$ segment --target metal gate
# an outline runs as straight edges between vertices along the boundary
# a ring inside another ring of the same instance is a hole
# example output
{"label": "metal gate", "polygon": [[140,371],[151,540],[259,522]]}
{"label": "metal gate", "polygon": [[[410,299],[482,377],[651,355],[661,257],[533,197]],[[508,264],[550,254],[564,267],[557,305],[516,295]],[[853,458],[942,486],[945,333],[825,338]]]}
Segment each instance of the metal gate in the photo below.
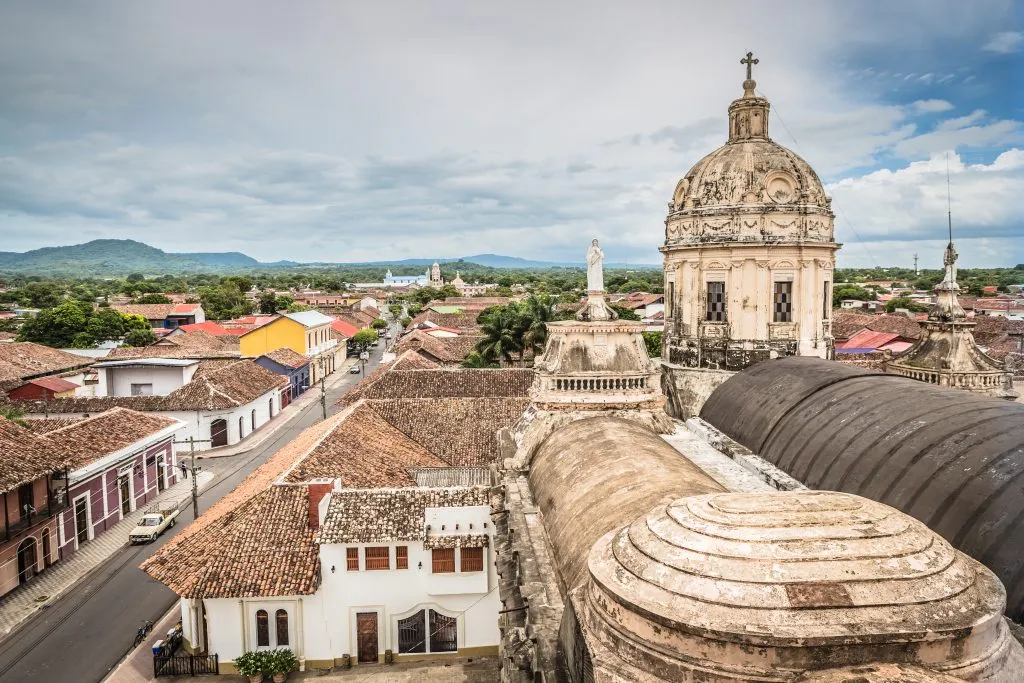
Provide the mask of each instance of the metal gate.
{"label": "metal gate", "polygon": [[214,654],[210,656],[202,655],[154,655],[154,677],[167,676],[179,676],[188,675],[192,676],[210,674],[219,675],[218,655]]}

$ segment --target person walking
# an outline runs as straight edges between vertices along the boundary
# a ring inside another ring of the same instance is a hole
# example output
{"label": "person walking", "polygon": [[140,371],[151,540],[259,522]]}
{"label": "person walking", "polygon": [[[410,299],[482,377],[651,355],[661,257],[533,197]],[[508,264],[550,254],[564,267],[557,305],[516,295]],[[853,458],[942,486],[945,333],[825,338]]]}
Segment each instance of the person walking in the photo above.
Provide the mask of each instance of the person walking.
{"label": "person walking", "polygon": [[185,462],[181,461],[179,464],[182,474],[183,478],[187,479],[188,477],[188,468]]}

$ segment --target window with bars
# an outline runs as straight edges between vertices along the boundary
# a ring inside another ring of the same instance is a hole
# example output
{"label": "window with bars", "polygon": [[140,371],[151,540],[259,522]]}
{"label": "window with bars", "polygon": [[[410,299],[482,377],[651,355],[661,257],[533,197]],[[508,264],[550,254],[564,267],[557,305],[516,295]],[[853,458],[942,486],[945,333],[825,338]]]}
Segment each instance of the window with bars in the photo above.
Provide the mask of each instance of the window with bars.
{"label": "window with bars", "polygon": [[288,613],[283,609],[278,609],[275,614],[276,636],[276,647],[288,646],[289,642]]}
{"label": "window with bars", "polygon": [[269,647],[270,643],[269,634],[269,616],[267,611],[261,609],[256,612],[256,641],[257,647]]}
{"label": "window with bars", "polygon": [[388,547],[367,547],[365,550],[365,570],[390,570],[390,551]]}
{"label": "window with bars", "polygon": [[774,308],[773,321],[779,323],[787,323],[792,322],[792,289],[793,283],[790,281],[776,281],[774,284],[774,298],[773,296]]}
{"label": "window with bars", "polygon": [[483,571],[483,547],[475,548],[461,548],[461,572],[474,572]]}
{"label": "window with bars", "polygon": [[346,553],[347,571],[359,571],[359,553],[358,548],[347,548]]}
{"label": "window with bars", "polygon": [[451,573],[455,572],[455,553],[454,549],[446,549],[436,548],[432,550],[432,573]]}
{"label": "window with bars", "polygon": [[396,546],[396,569],[408,569],[408,546]]}
{"label": "window with bars", "polygon": [[726,316],[725,281],[709,281],[707,285],[706,316],[706,321],[713,322],[726,322]]}

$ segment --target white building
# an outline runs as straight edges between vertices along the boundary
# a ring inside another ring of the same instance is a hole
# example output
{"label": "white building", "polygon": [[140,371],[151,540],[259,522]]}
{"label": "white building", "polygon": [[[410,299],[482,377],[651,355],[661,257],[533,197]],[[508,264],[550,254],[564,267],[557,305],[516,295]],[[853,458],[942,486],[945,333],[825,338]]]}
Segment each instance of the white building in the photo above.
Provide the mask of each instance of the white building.
{"label": "white building", "polygon": [[190,382],[199,366],[200,361],[195,359],[150,358],[139,358],[96,363],[93,367],[97,372],[96,396],[163,396],[168,394]]}

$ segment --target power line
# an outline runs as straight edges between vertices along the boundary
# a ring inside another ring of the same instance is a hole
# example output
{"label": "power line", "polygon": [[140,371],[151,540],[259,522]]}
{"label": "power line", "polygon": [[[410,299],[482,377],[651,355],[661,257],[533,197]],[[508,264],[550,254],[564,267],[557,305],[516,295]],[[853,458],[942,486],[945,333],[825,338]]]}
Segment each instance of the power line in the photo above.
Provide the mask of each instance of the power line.
{"label": "power line", "polygon": [[[832,207],[842,218],[867,256],[871,263],[877,268],[882,268],[867,246],[841,207],[837,206]],[[799,144],[798,140],[785,123],[777,106],[773,106],[777,118],[780,124],[793,141],[794,145],[801,154],[804,155],[803,151]],[[767,99],[764,93],[759,91],[759,94]]]}

